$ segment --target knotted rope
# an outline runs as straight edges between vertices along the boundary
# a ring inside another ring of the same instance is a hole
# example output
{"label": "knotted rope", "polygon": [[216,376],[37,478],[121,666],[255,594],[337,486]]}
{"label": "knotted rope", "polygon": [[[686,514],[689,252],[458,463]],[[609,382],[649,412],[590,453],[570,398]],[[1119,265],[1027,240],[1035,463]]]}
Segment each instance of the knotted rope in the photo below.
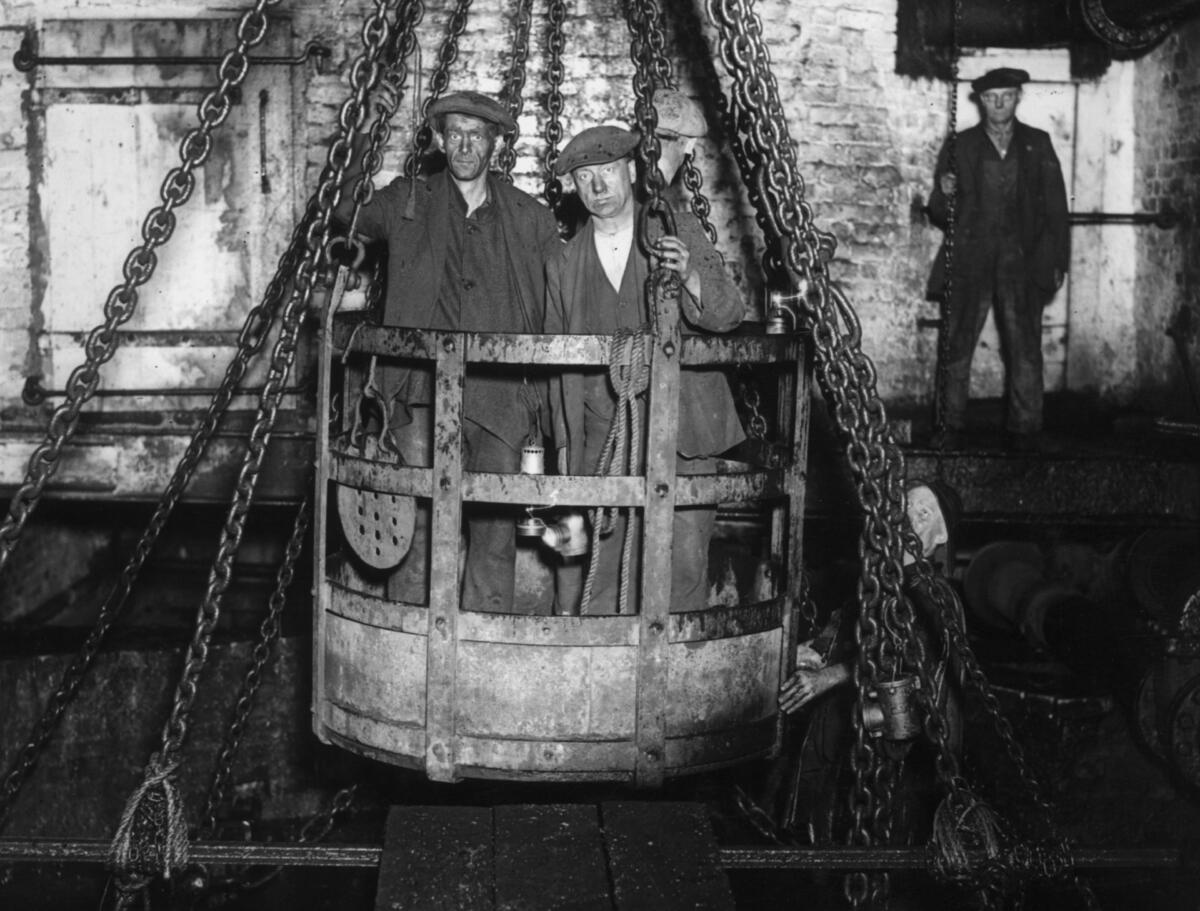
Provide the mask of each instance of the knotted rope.
{"label": "knotted rope", "polygon": [[1050,882],[1056,880],[1069,883],[1073,876],[1073,867],[1067,842],[1032,842],[1021,840],[1005,832],[998,818],[986,804],[972,795],[964,786],[952,790],[935,812],[931,849],[930,869],[936,878],[975,890],[987,906],[1006,895],[1020,894],[1027,883],[1034,881]]}
{"label": "knotted rope", "polygon": [[[605,440],[593,471],[597,475],[629,475],[635,473],[641,449],[641,411],[638,399],[648,388],[650,374],[651,336],[645,326],[636,330],[619,328],[610,339],[608,368],[610,382],[617,395],[617,401]],[[625,508],[628,514],[623,544],[620,571],[619,613],[627,613],[628,598],[636,518],[631,510]],[[618,507],[599,507],[591,510],[590,517],[594,535],[598,537],[612,532]],[[590,602],[598,569],[599,546],[592,546],[581,603],[580,612],[585,613]]]}
{"label": "knotted rope", "polygon": [[130,797],[123,812],[111,845],[108,866],[117,873],[118,909],[128,908],[155,875],[166,879],[187,865],[189,852],[188,833],[182,802],[174,778],[179,762],[163,762],[160,753],[154,753],[148,762],[142,782]]}

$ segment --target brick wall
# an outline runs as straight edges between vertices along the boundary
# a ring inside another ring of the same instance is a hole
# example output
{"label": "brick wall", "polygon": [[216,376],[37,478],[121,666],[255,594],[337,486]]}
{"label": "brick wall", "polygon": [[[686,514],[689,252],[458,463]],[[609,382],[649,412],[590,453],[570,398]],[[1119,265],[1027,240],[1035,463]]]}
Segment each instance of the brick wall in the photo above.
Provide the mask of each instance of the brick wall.
{"label": "brick wall", "polygon": [[1174,230],[1142,229],[1138,235],[1139,268],[1136,287],[1139,306],[1136,334],[1141,393],[1148,399],[1160,398],[1167,390],[1182,395],[1182,375],[1170,340],[1164,333],[1182,304],[1200,308],[1200,49],[1200,22],[1193,22],[1170,36],[1162,45],[1138,63],[1136,95],[1136,189],[1141,210],[1154,212],[1173,211],[1184,216],[1185,224]]}
{"label": "brick wall", "polygon": [[[948,93],[944,84],[894,75],[896,0],[818,0],[803,4],[766,0],[758,4],[807,192],[819,223],[840,240],[834,271],[862,319],[865,349],[875,361],[884,398],[897,404],[929,400],[936,334],[916,328],[917,319],[936,312],[923,298],[925,276],[941,235],[923,223],[918,210],[928,196],[933,159],[948,124]],[[619,0],[567,0],[566,132],[612,118],[631,119],[633,108],[627,28],[618,17]],[[336,48],[331,68],[321,75],[306,69],[297,88],[296,141],[304,146],[304,185],[313,187],[335,127],[337,111],[347,92],[347,71],[360,43],[360,22],[372,5],[364,0],[298,0],[276,10],[291,17],[297,47],[316,37]],[[701,148],[701,163],[723,251],[752,308],[761,300],[757,232],[731,160],[712,143]],[[492,92],[501,86],[511,38],[510,2],[476,0],[451,73],[451,87],[471,86]],[[44,0],[40,2],[0,2],[5,22],[12,28],[40,17],[98,18],[107,16],[184,17],[229,15],[215,3],[152,0]],[[516,180],[524,189],[539,192],[544,113],[538,99],[544,91],[545,2],[537,2]],[[431,2],[420,28],[421,70],[428,80],[451,4]],[[703,69],[672,33],[670,51],[685,88],[701,92]],[[394,123],[393,146],[385,162],[385,175],[401,169],[410,133],[410,100]],[[9,300],[20,309],[30,297],[22,259],[1,277]],[[18,221],[29,205],[27,188],[0,182],[0,210]],[[21,90],[14,71],[0,67],[0,93],[6,98]],[[5,103],[6,118],[18,107]],[[25,182],[18,167],[12,181]]]}

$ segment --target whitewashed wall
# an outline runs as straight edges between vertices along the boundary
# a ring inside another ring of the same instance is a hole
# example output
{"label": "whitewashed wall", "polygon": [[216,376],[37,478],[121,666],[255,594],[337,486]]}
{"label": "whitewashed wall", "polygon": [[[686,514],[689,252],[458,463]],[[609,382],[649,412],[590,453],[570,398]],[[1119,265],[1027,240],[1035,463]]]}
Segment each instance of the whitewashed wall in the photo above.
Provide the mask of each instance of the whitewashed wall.
{"label": "whitewashed wall", "polygon": [[[840,239],[834,274],[844,284],[863,321],[864,345],[879,369],[881,392],[894,403],[928,402],[932,379],[936,334],[917,325],[918,318],[936,316],[936,307],[924,300],[925,279],[941,234],[924,224],[919,209],[929,195],[933,159],[948,127],[949,91],[945,84],[894,75],[896,0],[797,3],[771,0],[759,4],[790,127],[816,217]],[[1128,398],[1140,386],[1161,381],[1170,365],[1147,337],[1132,290],[1136,268],[1132,228],[1077,229],[1070,287],[1047,315],[1048,385]],[[12,403],[44,329],[30,303],[61,277],[39,260],[46,227],[37,223],[45,154],[22,106],[32,78],[0,64],[0,213],[6,227],[0,270],[0,399]],[[1072,101],[1040,124],[1036,88],[1022,114],[1063,141],[1058,151],[1073,172],[1077,208],[1128,209],[1132,204],[1132,65],[1115,67],[1101,84],[1075,86],[1064,76],[1062,62],[1051,65]],[[360,42],[359,27],[370,3],[301,1],[276,7],[295,49],[316,38],[336,48],[331,67],[323,74],[307,66],[294,71],[293,146],[296,162],[292,212],[301,206],[320,169],[347,86],[347,70]],[[633,114],[627,31],[614,0],[567,0],[566,131]],[[200,2],[103,2],[99,0],[0,1],[0,63],[12,57],[22,29],[53,19],[192,19],[230,16],[226,5]],[[753,310],[762,294],[754,263],[758,248],[751,216],[727,158],[710,145],[701,155],[724,253]],[[501,85],[510,39],[510,3],[476,0],[450,85],[495,92]],[[545,6],[539,1],[525,97],[517,183],[532,192],[540,190],[539,160],[544,117],[537,100],[544,90]],[[451,4],[431,1],[420,30],[423,74],[428,79]],[[408,105],[397,121],[385,175],[400,169],[410,132]],[[117,261],[81,305],[80,318],[98,315],[103,295],[120,274]],[[976,379],[977,393],[998,392],[999,364],[983,350]],[[1006,59],[1006,55],[971,52],[964,62],[964,76]],[[675,59],[686,88],[697,86],[695,62]],[[121,214],[113,224],[137,224],[141,209]],[[1068,109],[1080,111],[1079,124],[1060,120]],[[172,245],[189,242],[183,226]],[[256,257],[260,266],[270,269],[270,257]],[[970,121],[970,107],[964,104],[962,125]],[[286,218],[272,223],[284,235]]]}

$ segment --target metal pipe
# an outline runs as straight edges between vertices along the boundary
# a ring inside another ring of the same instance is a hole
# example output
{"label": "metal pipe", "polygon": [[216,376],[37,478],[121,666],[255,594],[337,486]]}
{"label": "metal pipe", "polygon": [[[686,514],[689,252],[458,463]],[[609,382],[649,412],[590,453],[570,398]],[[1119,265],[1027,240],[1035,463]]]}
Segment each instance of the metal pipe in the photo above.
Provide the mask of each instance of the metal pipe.
{"label": "metal pipe", "polygon": [[[97,398],[112,397],[147,396],[176,397],[200,397],[211,398],[219,390],[215,387],[128,387],[107,389],[99,388],[92,394]],[[41,386],[41,377],[31,376],[26,378],[21,397],[24,404],[31,406],[40,405],[48,399],[62,397],[67,394],[65,389],[46,389]],[[282,394],[299,394],[312,391],[309,387],[290,386],[282,390]],[[264,387],[248,387],[237,390],[237,395],[260,395]]]}
{"label": "metal pipe", "polygon": [[[13,59],[14,67],[21,72],[29,72],[39,66],[115,66],[119,65],[192,66],[214,66],[222,63],[224,58],[219,56],[81,56],[75,57],[53,56],[38,56],[33,35],[27,32]],[[246,56],[249,63],[259,65],[300,65],[311,59],[315,61],[318,73],[323,72],[325,62],[333,56],[331,48],[316,40],[308,41],[303,51],[294,57],[282,56]]]}
{"label": "metal pipe", "polygon": [[1180,226],[1184,220],[1180,214],[1169,211],[1157,212],[1114,213],[1102,212],[1077,212],[1069,214],[1069,222],[1073,225],[1097,225],[1114,224],[1151,225],[1163,229],[1172,229]]}
{"label": "metal pipe", "polygon": [[[809,848],[765,847],[719,847],[717,860],[724,869],[761,870],[801,869],[846,871],[865,870],[928,869],[930,858],[929,849],[919,847],[831,847]],[[289,844],[200,841],[189,844],[189,858],[196,863],[221,864],[372,868],[380,865],[383,847],[368,845]],[[0,838],[0,862],[107,863],[111,844],[107,839],[33,839]],[[1172,847],[1128,848],[1075,847],[1071,854],[1071,864],[1077,869],[1157,869],[1178,867],[1181,862],[1181,850]]]}

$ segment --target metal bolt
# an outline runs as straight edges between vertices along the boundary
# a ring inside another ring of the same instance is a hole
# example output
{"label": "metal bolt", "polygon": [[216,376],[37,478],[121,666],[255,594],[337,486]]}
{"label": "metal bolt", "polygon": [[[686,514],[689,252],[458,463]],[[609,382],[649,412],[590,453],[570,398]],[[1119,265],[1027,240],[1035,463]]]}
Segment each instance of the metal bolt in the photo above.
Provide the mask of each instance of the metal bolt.
{"label": "metal bolt", "polygon": [[453,337],[446,337],[443,341],[443,347],[446,352],[453,352],[455,349],[455,341]]}
{"label": "metal bolt", "polygon": [[661,497],[665,497],[669,492],[669,485],[664,482],[660,482],[655,487],[655,492]]}

